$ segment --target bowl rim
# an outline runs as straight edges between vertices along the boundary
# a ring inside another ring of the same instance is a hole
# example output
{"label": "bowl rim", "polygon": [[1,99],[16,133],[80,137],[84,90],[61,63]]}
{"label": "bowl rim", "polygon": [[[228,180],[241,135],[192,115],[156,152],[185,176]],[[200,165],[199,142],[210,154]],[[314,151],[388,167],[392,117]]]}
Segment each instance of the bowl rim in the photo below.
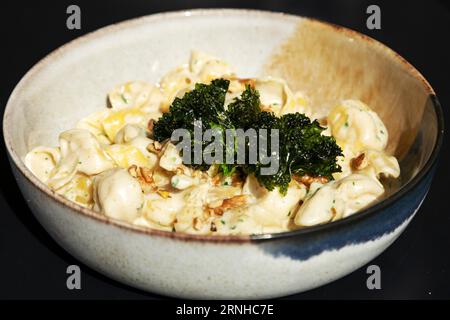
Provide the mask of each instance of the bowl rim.
{"label": "bowl rim", "polygon": [[[147,15],[114,23],[85,34],[62,45],[48,54],[27,71],[15,87],[8,100],[3,117],[3,132],[5,144],[12,163],[17,167],[19,171],[33,186],[60,205],[67,206],[75,212],[101,222],[130,231],[152,236],[156,236],[186,241],[219,242],[229,243],[252,242],[259,242],[264,240],[285,238],[305,235],[322,231],[330,231],[342,225],[352,224],[369,217],[390,205],[405,195],[424,179],[436,162],[443,142],[444,129],[443,110],[432,87],[419,71],[396,52],[377,40],[351,29],[313,18],[279,12],[249,9],[222,9],[196,9],[171,11]],[[121,29],[171,18],[207,16],[227,16],[225,15],[262,16],[275,19],[298,21],[304,20],[324,26],[347,36],[354,37],[378,47],[393,59],[398,61],[410,74],[420,81],[429,95],[436,114],[438,130],[436,140],[429,158],[421,170],[408,182],[393,194],[377,203],[351,216],[335,221],[285,232],[250,235],[201,235],[159,230],[141,226],[133,225],[127,222],[108,217],[77,204],[56,193],[36,177],[25,165],[12,146],[10,131],[10,114],[15,99],[27,82],[31,81],[34,74],[51,63],[53,59],[85,42],[90,41],[106,33]]]}

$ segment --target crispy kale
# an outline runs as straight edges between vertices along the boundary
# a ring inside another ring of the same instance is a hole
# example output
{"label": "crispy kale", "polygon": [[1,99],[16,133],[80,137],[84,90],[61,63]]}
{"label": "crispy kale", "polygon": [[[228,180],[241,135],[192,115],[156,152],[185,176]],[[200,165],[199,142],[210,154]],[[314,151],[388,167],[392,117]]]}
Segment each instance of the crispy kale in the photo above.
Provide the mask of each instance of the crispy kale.
{"label": "crispy kale", "polygon": [[[293,175],[301,176],[305,175],[326,177],[332,180],[332,173],[341,171],[341,167],[337,164],[336,157],[342,155],[342,151],[333,137],[322,135],[323,128],[316,120],[312,121],[306,116],[300,113],[286,114],[278,118],[274,113],[262,111],[260,107],[259,93],[248,84],[242,95],[231,102],[226,111],[224,105],[225,97],[229,84],[229,80],[217,79],[208,85],[202,84],[196,84],[195,89],[185,94],[183,98],[175,98],[168,112],[163,115],[153,126],[153,139],[160,141],[170,138],[173,131],[178,128],[186,128],[193,138],[194,120],[202,120],[202,130],[213,128],[221,130],[224,154],[231,153],[236,160],[237,148],[236,142],[232,150],[227,149],[225,141],[225,129],[235,129],[267,129],[269,134],[271,129],[279,129],[279,169],[275,175],[262,175],[260,169],[271,164],[265,165],[261,163],[229,164],[223,163],[219,165],[220,171],[226,176],[238,171],[247,174],[254,174],[258,181],[270,191],[277,187],[284,195]],[[190,165],[197,169],[206,170],[210,167],[204,163],[200,165]],[[267,150],[272,150],[269,139],[267,139]],[[246,152],[250,147],[250,141],[246,140]],[[209,144],[202,141],[202,150]]]}
{"label": "crispy kale", "polygon": [[341,149],[336,143],[333,137],[321,135],[321,132],[326,129],[321,127],[316,120],[312,121],[303,114],[296,113],[283,115],[280,119],[283,133],[282,140],[283,151],[285,156],[281,159],[287,159],[291,174],[296,174],[300,176],[307,174],[313,176],[321,176],[332,179],[331,173],[340,171],[340,167],[336,162],[336,157],[342,155]]}
{"label": "crispy kale", "polygon": [[203,131],[215,125],[223,125],[226,120],[224,107],[225,97],[230,81],[222,79],[215,79],[210,85],[202,84],[196,84],[195,89],[187,93],[181,98],[176,97],[170,107],[169,112],[165,113],[155,124],[153,130],[153,136],[155,140],[162,141],[171,137],[173,131],[178,128],[184,128],[193,132],[194,126],[194,120],[202,120]]}
{"label": "crispy kale", "polygon": [[[230,122],[226,116],[224,108],[225,97],[229,84],[229,80],[221,79],[216,79],[209,85],[196,83],[194,90],[188,92],[181,98],[176,97],[170,107],[169,112],[163,114],[161,118],[154,124],[153,131],[153,139],[159,141],[163,141],[171,138],[172,133],[175,129],[182,128],[187,129],[191,135],[192,146],[191,151],[193,160],[194,144],[199,142],[194,140],[194,120],[201,120],[202,126],[202,132],[210,128],[224,129],[230,126]],[[207,170],[210,165],[193,163],[190,165],[196,169]],[[209,144],[202,140],[202,151]]]}
{"label": "crispy kale", "polygon": [[231,121],[235,128],[241,128],[245,130],[253,126],[256,119],[261,112],[260,106],[259,93],[254,89],[247,85],[245,90],[242,94],[240,98],[237,98],[232,102],[229,105],[226,113]]}

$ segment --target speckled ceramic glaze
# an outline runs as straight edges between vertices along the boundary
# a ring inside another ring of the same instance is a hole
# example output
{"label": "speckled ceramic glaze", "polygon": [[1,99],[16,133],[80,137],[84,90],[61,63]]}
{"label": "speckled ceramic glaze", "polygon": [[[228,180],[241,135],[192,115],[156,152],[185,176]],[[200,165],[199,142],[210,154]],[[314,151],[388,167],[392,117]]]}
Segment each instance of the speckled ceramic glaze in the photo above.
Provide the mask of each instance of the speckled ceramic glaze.
{"label": "speckled ceramic glaze", "polygon": [[[17,86],[9,99],[4,118],[4,134],[14,173],[25,198],[36,217],[58,243],[82,262],[114,279],[138,288],[165,295],[190,298],[266,298],[283,296],[307,290],[340,278],[367,263],[390,245],[407,226],[422,202],[430,185],[437,155],[442,139],[443,127],[441,110],[431,87],[415,69],[392,51],[374,40],[346,29],[304,18],[276,13],[234,10],[200,10],[152,15],[105,28],[74,41],[55,51],[30,70]],[[104,107],[106,94],[115,84],[138,79],[155,82],[168,70],[186,61],[191,49],[202,50],[230,62],[243,77],[267,74],[285,77],[295,90],[304,90],[316,107],[329,108],[331,103],[342,98],[357,98],[367,103],[378,112],[390,131],[389,151],[399,157],[402,170],[401,182],[393,187],[388,197],[362,212],[345,219],[325,225],[279,234],[233,237],[203,237],[145,229],[110,219],[65,200],[36,179],[22,162],[27,151],[38,144],[56,145],[59,132],[74,126],[78,119]]]}

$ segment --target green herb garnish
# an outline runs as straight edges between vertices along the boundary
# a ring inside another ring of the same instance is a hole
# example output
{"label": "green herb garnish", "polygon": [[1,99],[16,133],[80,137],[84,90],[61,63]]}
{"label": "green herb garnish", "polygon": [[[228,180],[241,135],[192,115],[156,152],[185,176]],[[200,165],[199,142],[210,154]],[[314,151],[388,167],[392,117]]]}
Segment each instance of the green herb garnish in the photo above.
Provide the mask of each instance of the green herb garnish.
{"label": "green herb garnish", "polygon": [[[341,171],[341,167],[337,163],[336,157],[341,156],[342,151],[333,137],[326,136],[321,134],[324,129],[316,120],[313,121],[303,114],[298,113],[286,114],[278,118],[274,113],[261,111],[258,91],[247,85],[245,90],[240,97],[236,98],[225,111],[224,103],[230,80],[217,79],[208,84],[196,84],[194,90],[188,92],[181,98],[175,98],[167,113],[154,123],[152,138],[160,142],[170,138],[173,131],[179,128],[187,129],[191,135],[192,147],[201,142],[203,151],[210,142],[194,140],[194,120],[201,120],[203,132],[208,129],[214,129],[222,131],[222,143],[225,139],[225,129],[267,129],[270,134],[271,129],[279,129],[279,154],[275,155],[279,158],[279,171],[273,175],[262,175],[261,170],[265,165],[258,162],[253,164],[219,164],[219,171],[225,176],[230,176],[237,171],[246,174],[253,174],[263,186],[270,190],[278,187],[281,193],[285,194],[293,175],[301,175],[320,176],[333,179],[332,174]],[[237,144],[231,150],[223,143],[224,155],[231,154],[236,160]],[[202,163],[200,164],[185,164],[195,169],[208,170],[210,165]],[[246,141],[246,148],[249,148],[250,141]],[[267,150],[272,150],[271,146],[267,146]],[[192,153],[195,148],[191,148]]]}

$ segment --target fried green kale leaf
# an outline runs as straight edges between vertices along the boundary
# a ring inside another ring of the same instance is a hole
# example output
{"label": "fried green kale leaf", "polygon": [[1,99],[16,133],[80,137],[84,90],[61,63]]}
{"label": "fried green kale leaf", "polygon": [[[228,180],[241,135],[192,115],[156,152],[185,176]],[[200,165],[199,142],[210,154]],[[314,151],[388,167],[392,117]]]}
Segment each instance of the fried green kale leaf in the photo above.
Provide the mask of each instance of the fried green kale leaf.
{"label": "fried green kale leaf", "polygon": [[[279,162],[279,169],[274,175],[261,175],[261,168],[271,165],[259,162],[240,164],[235,163],[231,164],[221,163],[219,168],[223,175],[230,175],[237,171],[247,174],[254,174],[260,183],[269,190],[278,187],[281,193],[285,194],[293,175],[301,176],[306,175],[331,179],[333,173],[342,171],[335,158],[342,155],[342,151],[333,137],[321,134],[325,129],[316,120],[312,121],[306,115],[298,113],[286,114],[278,118],[274,113],[262,111],[258,91],[248,85],[240,97],[234,99],[225,111],[224,103],[229,84],[229,80],[217,79],[208,84],[196,84],[194,90],[188,92],[181,98],[175,98],[168,112],[154,123],[152,138],[158,141],[162,141],[170,138],[173,131],[179,128],[187,129],[191,133],[192,144],[201,142],[203,151],[210,142],[196,141],[193,138],[195,120],[202,120],[202,131],[213,128],[220,131],[222,135],[221,141],[223,148],[223,154],[232,154],[235,160],[237,153],[237,143],[232,144],[231,150],[226,142],[225,130],[247,129],[267,129],[269,134],[273,128],[279,131],[279,151],[276,155]],[[211,166],[203,162],[202,164],[185,164],[201,170],[206,170]],[[270,143],[271,139],[267,138],[264,142],[268,144],[266,150],[272,150]],[[247,152],[250,148],[251,141],[246,140],[245,146]],[[258,136],[256,150],[260,151],[258,148],[261,137]]]}

